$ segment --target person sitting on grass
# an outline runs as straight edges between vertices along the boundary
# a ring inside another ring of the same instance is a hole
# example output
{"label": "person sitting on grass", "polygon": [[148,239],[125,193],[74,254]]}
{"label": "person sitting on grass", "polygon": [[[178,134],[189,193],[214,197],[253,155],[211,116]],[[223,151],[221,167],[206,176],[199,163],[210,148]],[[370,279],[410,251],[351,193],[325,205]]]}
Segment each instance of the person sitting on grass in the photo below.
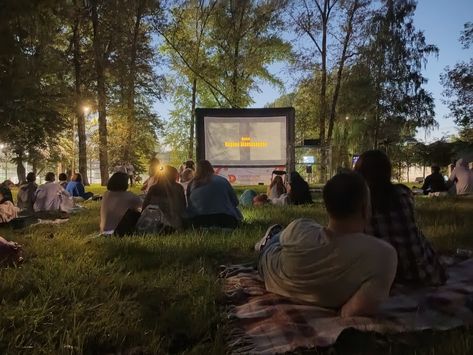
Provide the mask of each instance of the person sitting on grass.
{"label": "person sitting on grass", "polygon": [[33,171],[27,174],[26,183],[21,185],[18,192],[17,201],[17,206],[22,210],[29,212],[33,212],[33,206],[34,204],[36,191],[38,187],[36,183],[36,175]]}
{"label": "person sitting on grass", "polygon": [[160,165],[160,160],[156,158],[152,158],[150,162],[149,169],[149,176],[144,182],[141,190],[142,190],[144,194],[147,194],[148,190],[157,182]]}
{"label": "person sitting on grass", "polygon": [[237,227],[239,223],[243,218],[241,213],[238,209],[238,199],[231,185],[228,180],[220,176],[214,174],[213,168],[210,162],[206,160],[198,161],[195,176],[187,188],[188,214],[194,227],[216,227],[233,229]]}
{"label": "person sitting on grass", "polygon": [[373,150],[362,153],[355,165],[355,171],[359,172],[365,179],[370,189],[371,197],[372,216],[365,231],[369,234],[388,242],[396,249],[399,259],[396,281],[418,286],[426,285],[435,286],[444,284],[446,280],[446,272],[430,242],[426,239],[417,225],[414,210],[414,200],[411,190],[402,184],[395,185],[391,181],[391,163],[386,154],[378,150]]}
{"label": "person sitting on grass", "polygon": [[447,185],[443,176],[440,172],[440,167],[437,165],[432,165],[431,170],[431,174],[426,177],[423,184],[421,188],[425,196],[431,193],[435,193],[446,192],[448,190]]}
{"label": "person sitting on grass", "polygon": [[373,315],[380,305],[389,295],[390,289],[396,273],[397,261],[396,251],[387,243],[364,233],[365,226],[369,219],[369,190],[362,177],[354,173],[343,173],[334,176],[323,188],[323,198],[329,219],[325,228],[313,220],[304,218],[293,221],[283,231],[281,226],[275,225],[269,228],[265,236],[255,247],[260,253],[258,268],[268,291],[303,302],[340,311],[341,317]]}
{"label": "person sitting on grass", "polygon": [[276,175],[272,180],[269,186],[268,185],[267,194],[269,199],[277,199],[281,197],[281,195],[285,194],[287,191],[282,178],[280,175]]}
{"label": "person sitting on grass", "polygon": [[67,188],[68,180],[68,178],[66,174],[64,173],[60,173],[58,177],[59,181],[59,185],[60,185],[65,189]]}
{"label": "person sitting on grass", "polygon": [[18,217],[19,208],[15,206],[14,205],[10,200],[6,199],[1,190],[0,191],[0,225],[3,224],[7,223],[14,219]]}
{"label": "person sitting on grass", "polygon": [[9,201],[13,203],[13,197],[11,191],[11,185],[12,185],[10,180],[5,180],[4,182],[0,184],[0,192],[2,195],[2,199],[0,199],[0,203],[4,203],[5,201]]}
{"label": "person sitting on grass", "polygon": [[182,186],[185,192],[187,189],[187,187],[194,177],[194,170],[193,170],[189,168],[185,168],[180,175],[179,182]]}
{"label": "person sitting on grass", "polygon": [[82,175],[79,173],[75,173],[72,178],[70,182],[67,185],[66,190],[71,196],[76,197],[81,197],[82,199],[87,200],[93,197],[93,193],[91,192],[85,192],[85,188],[82,182]]}
{"label": "person sitting on grass", "polygon": [[142,202],[140,198],[131,192],[127,191],[129,186],[128,182],[129,178],[128,174],[121,172],[117,172],[111,176],[107,184],[107,190],[104,194],[101,202],[100,215],[100,232],[106,234],[112,234],[128,210],[139,212],[142,206]]}
{"label": "person sitting on grass", "polygon": [[149,206],[153,206],[153,208],[158,208],[162,212],[163,220],[161,221],[167,232],[170,232],[176,230],[182,230],[184,227],[184,217],[186,209],[186,202],[184,189],[177,181],[179,175],[177,169],[166,164],[161,172],[157,183],[150,188],[143,202],[143,216],[145,213],[145,209]]}
{"label": "person sitting on grass", "polygon": [[456,191],[456,195],[461,196],[469,195],[473,194],[473,173],[468,167],[468,162],[461,158],[456,161],[455,169],[453,169],[449,179],[450,184],[455,184]]}
{"label": "person sitting on grass", "polygon": [[308,183],[303,179],[299,173],[294,171],[290,175],[290,179],[288,191],[289,199],[289,203],[296,205],[309,204],[313,203]]}
{"label": "person sitting on grass", "polygon": [[59,184],[55,183],[55,174],[52,172],[48,172],[45,177],[45,184],[39,186],[36,192],[34,199],[34,203],[33,208],[34,212],[64,212],[69,213],[72,209],[74,204],[71,197]]}

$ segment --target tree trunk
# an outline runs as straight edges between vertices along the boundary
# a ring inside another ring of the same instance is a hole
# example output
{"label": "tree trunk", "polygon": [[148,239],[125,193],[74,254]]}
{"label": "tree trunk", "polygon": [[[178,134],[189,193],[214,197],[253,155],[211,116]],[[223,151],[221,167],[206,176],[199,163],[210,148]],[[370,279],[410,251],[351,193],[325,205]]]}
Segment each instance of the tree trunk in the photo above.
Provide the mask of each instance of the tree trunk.
{"label": "tree trunk", "polygon": [[106,105],[105,69],[105,56],[102,44],[99,28],[99,22],[97,10],[97,0],[91,0],[91,10],[93,30],[93,41],[96,75],[97,84],[98,106],[99,140],[99,159],[100,163],[101,185],[104,186],[107,184],[109,176],[108,157],[107,130]]}
{"label": "tree trunk", "polygon": [[198,79],[194,78],[192,84],[192,92],[191,113],[190,131],[189,142],[189,146],[188,155],[189,159],[193,160],[194,154],[194,140],[195,122],[195,118],[196,98],[197,84],[197,80]]}
{"label": "tree trunk", "polygon": [[321,85],[319,93],[319,100],[320,104],[319,113],[319,134],[321,150],[320,173],[320,178],[321,182],[326,182],[327,172],[327,154],[325,145],[326,141],[325,136],[326,114],[326,101],[327,79],[327,40],[328,20],[327,16],[328,10],[328,0],[324,1],[324,9],[322,14],[322,35],[321,58]]}
{"label": "tree trunk", "polygon": [[336,83],[332,99],[328,128],[326,143],[330,145],[332,137],[333,128],[336,116],[336,111],[339,94],[341,86],[342,76],[347,56],[348,47],[353,33],[353,22],[355,14],[359,7],[359,3],[358,0],[355,0],[352,7],[349,12],[346,27],[346,31],[343,43],[342,53],[340,58],[337,72]]}
{"label": "tree trunk", "polygon": [[78,136],[79,169],[79,173],[81,174],[84,185],[89,185],[87,174],[87,147],[86,142],[85,119],[82,104],[82,96],[81,87],[82,79],[81,72],[80,49],[80,11],[78,8],[76,11],[73,33],[73,59],[75,79],[75,88],[76,112]]}
{"label": "tree trunk", "polygon": [[133,140],[135,128],[135,83],[136,69],[137,47],[139,34],[143,12],[143,8],[144,2],[141,0],[138,4],[136,11],[135,23],[134,23],[132,40],[130,48],[130,63],[127,84],[127,111],[128,115],[127,119],[128,127],[128,131],[125,155],[124,158],[127,163],[131,163],[132,159]]}
{"label": "tree trunk", "polygon": [[17,174],[19,183],[24,183],[22,182],[26,181],[26,170],[23,164],[23,155],[21,152],[16,159],[17,170]]}

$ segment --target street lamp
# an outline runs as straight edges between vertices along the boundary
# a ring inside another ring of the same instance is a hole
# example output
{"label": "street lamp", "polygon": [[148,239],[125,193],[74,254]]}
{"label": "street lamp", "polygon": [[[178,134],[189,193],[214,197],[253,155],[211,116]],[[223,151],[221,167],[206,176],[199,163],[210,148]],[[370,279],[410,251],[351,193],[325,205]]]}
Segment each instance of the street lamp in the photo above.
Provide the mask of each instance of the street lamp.
{"label": "street lamp", "polygon": [[85,115],[89,115],[88,114],[90,111],[90,107],[88,106],[83,106],[82,108]]}

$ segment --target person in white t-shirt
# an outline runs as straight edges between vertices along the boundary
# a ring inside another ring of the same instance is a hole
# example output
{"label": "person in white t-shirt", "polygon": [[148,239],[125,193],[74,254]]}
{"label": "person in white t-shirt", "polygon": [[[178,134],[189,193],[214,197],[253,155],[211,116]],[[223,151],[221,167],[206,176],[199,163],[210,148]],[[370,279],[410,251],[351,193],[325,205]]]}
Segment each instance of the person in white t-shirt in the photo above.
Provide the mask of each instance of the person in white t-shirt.
{"label": "person in white t-shirt", "polygon": [[380,305],[388,296],[396,273],[397,263],[397,255],[395,249],[388,243],[363,233],[365,225],[369,218],[369,191],[362,177],[354,173],[342,173],[333,177],[324,187],[323,196],[329,219],[328,225],[324,227],[312,219],[296,219],[284,229],[273,226],[255,248],[260,251],[259,270],[268,291],[306,303],[311,303],[321,307],[330,308],[340,311],[341,316],[373,315]]}

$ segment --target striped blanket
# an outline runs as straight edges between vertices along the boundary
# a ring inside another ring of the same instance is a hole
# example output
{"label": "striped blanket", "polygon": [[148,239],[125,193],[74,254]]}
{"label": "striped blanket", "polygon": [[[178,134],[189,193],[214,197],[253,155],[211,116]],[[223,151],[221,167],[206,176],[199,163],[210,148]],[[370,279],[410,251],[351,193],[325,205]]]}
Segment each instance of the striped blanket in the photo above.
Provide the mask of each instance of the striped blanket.
{"label": "striped blanket", "polygon": [[436,288],[411,289],[398,286],[394,287],[391,297],[383,305],[379,314],[374,318],[361,317],[341,318],[334,311],[314,306],[294,303],[289,299],[267,292],[261,279],[254,268],[241,265],[227,266],[222,273],[224,279],[224,291],[229,302],[229,314],[233,326],[229,335],[229,346],[233,353],[251,353],[266,354],[283,353],[304,348],[326,347],[334,344],[342,331],[349,328],[380,333],[402,333],[429,329],[446,330],[473,323],[473,259],[469,259],[448,267],[449,279],[446,285]]}

